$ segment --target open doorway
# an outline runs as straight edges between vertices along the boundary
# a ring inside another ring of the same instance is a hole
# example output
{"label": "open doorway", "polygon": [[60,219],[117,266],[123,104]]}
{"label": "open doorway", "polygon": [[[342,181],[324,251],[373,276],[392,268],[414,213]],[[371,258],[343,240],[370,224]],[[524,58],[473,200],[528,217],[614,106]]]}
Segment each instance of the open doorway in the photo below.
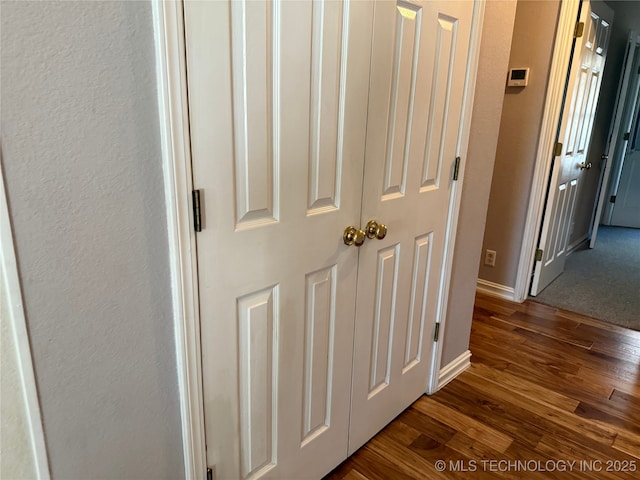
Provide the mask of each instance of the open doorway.
{"label": "open doorway", "polygon": [[607,164],[601,175],[601,191],[594,209],[594,223],[589,246],[584,241],[566,260],[564,273],[558,277],[535,297],[535,301],[588,315],[629,328],[640,330],[640,245],[640,178],[638,174],[640,162],[640,37],[635,31],[630,31],[624,65],[621,70],[616,104],[604,157]]}
{"label": "open doorway", "polygon": [[[564,34],[572,35],[576,16],[567,24],[563,9],[574,2],[558,2],[554,8],[554,2],[536,2],[518,1],[510,63],[512,67],[532,65],[529,87],[517,93],[506,90],[505,103],[489,205],[477,290],[496,296],[521,302],[528,297],[541,214],[543,202],[534,200],[543,196],[547,185],[548,174],[536,155],[544,145],[553,145],[553,139],[545,138],[545,130],[552,121],[548,119],[549,106],[554,104],[552,85],[556,77],[566,78],[567,66],[563,71],[555,66],[556,54]],[[640,2],[607,2],[615,13],[607,63],[598,104],[593,136],[588,160],[593,166],[588,172],[587,179],[576,196],[576,207],[567,252],[579,252],[590,237],[594,206],[601,177],[602,162],[600,157],[604,152],[614,107],[621,67],[630,29],[640,27]],[[543,75],[549,81],[536,91]],[[489,257],[494,264],[487,262],[487,251],[497,253]],[[555,53],[544,57],[543,51]],[[557,22],[550,21],[557,14]]]}

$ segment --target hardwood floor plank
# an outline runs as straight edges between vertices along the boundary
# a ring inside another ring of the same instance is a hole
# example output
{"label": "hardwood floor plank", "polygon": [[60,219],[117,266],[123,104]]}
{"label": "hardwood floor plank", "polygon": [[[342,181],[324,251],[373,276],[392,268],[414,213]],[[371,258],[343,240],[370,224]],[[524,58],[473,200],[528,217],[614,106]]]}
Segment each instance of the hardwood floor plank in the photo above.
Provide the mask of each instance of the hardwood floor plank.
{"label": "hardwood floor plank", "polygon": [[429,437],[442,444],[446,444],[455,434],[456,430],[428,416],[421,413],[414,408],[409,408],[396,419],[397,421],[413,427],[423,433],[428,433]]}
{"label": "hardwood floor plank", "polygon": [[486,424],[512,438],[516,442],[534,447],[545,433],[544,429],[538,425],[522,421],[523,416],[527,415],[527,411],[503,401],[502,399],[495,399],[482,390],[478,390],[463,383],[458,380],[455,380],[449,384],[445,390],[438,392],[433,397],[437,402],[453,407],[468,416]]}
{"label": "hardwood floor plank", "polygon": [[[592,382],[586,382],[584,378],[579,376],[580,370],[576,368],[575,373],[567,373],[551,362],[525,359],[520,364],[507,362],[516,353],[510,352],[503,353],[491,351],[473,344],[472,348],[473,358],[477,361],[497,369],[506,371],[511,374],[532,380],[570,398],[584,398],[591,399],[597,402],[608,399],[615,387],[605,384],[600,384]],[[561,368],[569,369],[568,365]]]}
{"label": "hardwood floor plank", "polygon": [[559,309],[556,314],[558,316],[564,318],[571,319],[583,325],[588,325],[615,335],[626,337],[637,345],[640,341],[640,331],[625,328],[611,323],[607,323],[582,314]]}
{"label": "hardwood floor plank", "polygon": [[468,371],[475,375],[512,389],[517,391],[524,395],[529,397],[535,401],[569,411],[574,411],[580,402],[577,400],[573,399],[544,387],[542,387],[528,380],[511,374],[505,371],[497,370],[480,363],[473,363]]}
{"label": "hardwood floor plank", "polygon": [[[527,398],[519,393],[494,383],[492,389],[492,394],[508,401],[514,405],[525,408],[533,415],[574,432],[579,433],[587,437],[607,445],[611,445],[616,435],[615,429],[606,427],[598,424],[588,419],[577,416],[571,412],[567,412],[552,406],[542,404]],[[460,381],[472,386],[476,386],[484,384],[485,380],[476,376],[469,372],[469,375],[460,375]]]}
{"label": "hardwood floor plank", "polygon": [[593,344],[593,340],[584,335],[577,333],[577,323],[567,320],[561,320],[557,317],[551,319],[530,315],[520,312],[516,312],[510,316],[498,315],[493,317],[504,322],[515,326],[519,328],[531,331],[541,335],[547,336],[585,349],[590,349]]}
{"label": "hardwood floor plank", "polygon": [[628,418],[635,421],[640,425],[640,396],[631,395],[616,389],[615,389],[609,399],[609,405],[613,406],[617,410],[623,413]]}
{"label": "hardwood floor plank", "polygon": [[512,438],[484,424],[453,409],[443,405],[428,397],[423,396],[411,407],[461,432],[495,450],[502,453],[507,449],[513,440]]}
{"label": "hardwood floor plank", "polygon": [[616,438],[613,444],[613,448],[620,451],[632,456],[637,459],[640,459],[640,443],[639,439],[635,436],[628,436],[623,433],[619,433]]}
{"label": "hardwood floor plank", "polygon": [[[617,476],[617,474],[604,471],[596,471],[597,462],[602,462],[602,466],[605,467],[606,460],[603,462],[604,455],[586,451],[584,447],[576,449],[577,445],[573,445],[564,438],[546,435],[535,449],[548,455],[554,456],[568,462],[577,462],[571,467],[581,474],[581,478],[587,478],[596,480],[607,479],[616,480],[630,477]],[[593,467],[588,468],[589,464]],[[610,460],[611,456],[606,458]]]}
{"label": "hardwood floor plank", "polygon": [[579,416],[618,427],[622,430],[636,435],[640,434],[640,423],[635,419],[625,418],[622,413],[608,407],[605,402],[597,407],[587,402],[580,402],[574,412]]}

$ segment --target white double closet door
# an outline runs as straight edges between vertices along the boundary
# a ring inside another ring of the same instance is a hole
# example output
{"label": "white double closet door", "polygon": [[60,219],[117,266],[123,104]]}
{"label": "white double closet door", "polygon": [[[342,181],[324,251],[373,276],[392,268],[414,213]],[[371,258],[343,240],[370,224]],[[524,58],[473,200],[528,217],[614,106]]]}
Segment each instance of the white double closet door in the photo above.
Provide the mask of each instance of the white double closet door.
{"label": "white double closet door", "polygon": [[[269,2],[261,1],[185,2],[185,26],[194,187],[203,193],[203,230],[197,237],[207,461],[216,468],[217,478],[318,478],[337,465],[428,389],[435,346],[433,336],[444,284],[444,258],[452,206],[453,164],[461,146],[461,121],[474,3],[469,1],[361,2]],[[344,245],[343,232],[347,226],[362,228],[371,219],[389,226],[385,239],[367,239],[362,247]]]}

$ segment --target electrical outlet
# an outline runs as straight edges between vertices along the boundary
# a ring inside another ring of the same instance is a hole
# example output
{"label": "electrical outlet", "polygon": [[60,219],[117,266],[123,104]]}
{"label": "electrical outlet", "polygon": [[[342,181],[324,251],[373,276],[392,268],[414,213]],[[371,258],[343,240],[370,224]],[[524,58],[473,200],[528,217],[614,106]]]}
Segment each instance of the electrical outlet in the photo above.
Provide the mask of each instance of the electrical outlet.
{"label": "electrical outlet", "polygon": [[486,266],[495,267],[496,257],[497,256],[496,251],[487,249],[485,252],[485,256],[484,263]]}

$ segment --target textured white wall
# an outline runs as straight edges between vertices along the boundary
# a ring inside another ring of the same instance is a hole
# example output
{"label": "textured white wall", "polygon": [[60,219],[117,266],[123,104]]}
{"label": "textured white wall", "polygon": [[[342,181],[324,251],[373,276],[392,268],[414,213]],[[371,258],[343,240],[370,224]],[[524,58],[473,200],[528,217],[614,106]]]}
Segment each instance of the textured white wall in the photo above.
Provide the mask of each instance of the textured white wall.
{"label": "textured white wall", "polygon": [[1,2],[2,158],[28,325],[52,475],[59,479],[128,478],[183,478],[183,460],[170,294],[170,280],[156,94],[151,2]]}
{"label": "textured white wall", "polygon": [[487,2],[482,36],[470,137],[456,243],[441,366],[445,366],[468,349],[479,261],[488,205],[490,188],[497,145],[516,8],[516,0],[493,0]]}

